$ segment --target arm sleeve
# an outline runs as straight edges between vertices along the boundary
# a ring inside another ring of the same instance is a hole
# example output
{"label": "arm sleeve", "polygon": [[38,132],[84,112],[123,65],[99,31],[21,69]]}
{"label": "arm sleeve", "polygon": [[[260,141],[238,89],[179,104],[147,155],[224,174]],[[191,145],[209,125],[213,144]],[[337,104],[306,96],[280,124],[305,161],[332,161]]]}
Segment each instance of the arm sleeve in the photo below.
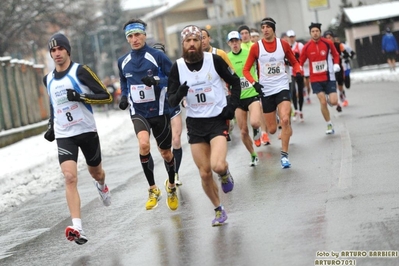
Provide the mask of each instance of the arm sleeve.
{"label": "arm sleeve", "polygon": [[179,75],[177,64],[176,61],[172,66],[170,72],[168,80],[168,92],[167,90],[168,96],[168,102],[171,107],[174,107],[178,105],[182,99],[181,99],[177,96],[177,92],[179,88],[180,84]]}
{"label": "arm sleeve", "polygon": [[251,75],[250,71],[256,60],[259,53],[259,43],[256,43],[252,45],[243,69],[243,74],[246,79],[252,84],[254,81],[255,83],[255,78]]}
{"label": "arm sleeve", "polygon": [[222,57],[213,54],[213,58],[215,69],[216,71],[223,80],[230,85],[231,97],[232,102],[237,105],[238,105],[240,99],[241,89],[240,79],[236,74],[223,59]]}
{"label": "arm sleeve", "polygon": [[160,83],[163,84],[167,84],[168,82],[168,77],[169,77],[172,65],[172,63],[170,59],[164,54],[163,55],[161,62],[161,68],[162,72],[167,76],[165,77],[160,78]]}
{"label": "arm sleeve", "polygon": [[300,65],[293,52],[290,46],[287,42],[283,41],[281,41],[285,55],[285,56],[288,60],[293,68],[293,73],[301,73],[301,70]]}
{"label": "arm sleeve", "polygon": [[92,70],[88,66],[84,65],[83,66],[79,66],[77,72],[77,76],[80,82],[90,88],[93,94],[84,94],[84,102],[90,104],[106,104],[112,102],[112,97],[102,82]]}

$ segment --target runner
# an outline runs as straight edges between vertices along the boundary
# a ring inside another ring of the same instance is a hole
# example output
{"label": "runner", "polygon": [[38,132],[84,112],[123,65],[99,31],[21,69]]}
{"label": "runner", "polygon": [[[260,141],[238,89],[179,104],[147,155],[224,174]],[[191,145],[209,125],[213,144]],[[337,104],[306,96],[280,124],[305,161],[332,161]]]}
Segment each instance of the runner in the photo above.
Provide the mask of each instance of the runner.
{"label": "runner", "polygon": [[[281,164],[282,168],[290,168],[291,164],[288,158],[289,141],[292,134],[292,130],[290,121],[291,105],[291,101],[288,76],[285,71],[285,58],[287,58],[292,66],[297,76],[301,76],[300,66],[293,53],[291,48],[287,42],[281,40],[275,36],[276,23],[272,18],[268,17],[261,21],[261,28],[264,38],[252,46],[243,70],[243,74],[261,96],[263,111],[266,123],[269,133],[274,134],[277,129],[276,112],[278,115],[282,129],[281,140],[282,145],[281,152]],[[250,71],[256,60],[258,62],[259,82],[257,82]]]}
{"label": "runner", "polygon": [[[254,131],[254,138],[260,139],[260,119],[262,115],[260,105],[258,94],[253,86],[252,87],[243,75],[242,71],[250,50],[242,49],[241,46],[241,35],[236,31],[231,31],[227,37],[228,44],[232,50],[228,54],[228,56],[233,65],[237,75],[241,78],[241,91],[240,102],[235,112],[236,119],[241,132],[241,139],[251,156],[250,166],[257,166],[259,159],[253,147],[252,141],[249,135],[248,124],[248,113],[249,117],[250,123]],[[255,68],[254,65],[251,69],[251,73],[254,77],[257,76],[255,72]]]}
{"label": "runner", "polygon": [[309,27],[311,38],[305,45],[300,56],[300,64],[303,65],[307,59],[309,59],[310,71],[310,79],[313,93],[316,94],[319,100],[322,114],[327,124],[327,129],[326,134],[334,134],[334,130],[327,105],[327,101],[332,105],[337,105],[338,103],[336,88],[335,72],[340,72],[339,59],[339,55],[332,41],[321,37],[321,23],[311,23]]}

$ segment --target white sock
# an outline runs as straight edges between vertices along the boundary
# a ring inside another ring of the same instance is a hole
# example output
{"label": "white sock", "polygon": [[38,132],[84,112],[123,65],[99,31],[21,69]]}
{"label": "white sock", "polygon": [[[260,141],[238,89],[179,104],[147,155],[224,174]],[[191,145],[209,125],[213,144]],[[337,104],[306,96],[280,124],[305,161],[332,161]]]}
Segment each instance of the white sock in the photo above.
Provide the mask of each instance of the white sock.
{"label": "white sock", "polygon": [[327,121],[327,125],[331,125],[330,124],[332,125],[331,119],[330,121]]}
{"label": "white sock", "polygon": [[82,222],[80,218],[72,218],[72,222],[74,227],[80,230],[82,230]]}

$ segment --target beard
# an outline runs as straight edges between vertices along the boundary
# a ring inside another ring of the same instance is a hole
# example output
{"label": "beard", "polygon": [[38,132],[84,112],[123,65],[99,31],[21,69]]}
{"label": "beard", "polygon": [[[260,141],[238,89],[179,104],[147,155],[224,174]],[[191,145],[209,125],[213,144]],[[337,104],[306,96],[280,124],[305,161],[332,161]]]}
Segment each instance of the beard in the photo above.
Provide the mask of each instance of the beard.
{"label": "beard", "polygon": [[[203,53],[201,45],[195,52],[189,51],[185,49],[183,49],[183,53],[182,58],[183,56],[184,60],[190,63],[194,63],[198,62],[203,59]],[[191,46],[190,49],[192,48]]]}

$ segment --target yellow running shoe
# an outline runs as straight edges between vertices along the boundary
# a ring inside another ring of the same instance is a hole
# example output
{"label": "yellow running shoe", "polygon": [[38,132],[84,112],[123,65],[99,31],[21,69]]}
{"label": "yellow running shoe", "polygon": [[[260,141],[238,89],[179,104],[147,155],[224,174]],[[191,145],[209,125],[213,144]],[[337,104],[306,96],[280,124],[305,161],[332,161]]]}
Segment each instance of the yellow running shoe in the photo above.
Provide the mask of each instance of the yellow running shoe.
{"label": "yellow running shoe", "polygon": [[158,206],[158,202],[161,198],[161,192],[159,188],[153,188],[155,189],[150,189],[148,190],[149,194],[149,196],[148,200],[146,204],[146,209],[149,210],[156,208]]}
{"label": "yellow running shoe", "polygon": [[177,189],[176,185],[174,188],[169,188],[168,184],[169,184],[168,178],[167,180],[166,178],[165,184],[165,188],[167,193],[167,197],[166,202],[169,209],[173,211],[177,209],[179,205],[179,203],[177,193]]}

